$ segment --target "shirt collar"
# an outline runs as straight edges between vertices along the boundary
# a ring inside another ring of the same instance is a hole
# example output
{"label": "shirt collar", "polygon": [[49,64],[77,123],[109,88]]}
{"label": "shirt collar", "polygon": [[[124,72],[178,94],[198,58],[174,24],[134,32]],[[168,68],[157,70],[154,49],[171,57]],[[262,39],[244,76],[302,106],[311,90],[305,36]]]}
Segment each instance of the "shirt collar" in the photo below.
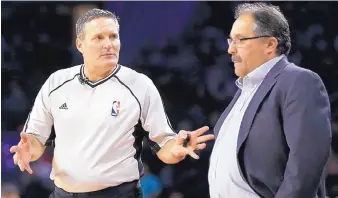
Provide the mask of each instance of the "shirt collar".
{"label": "shirt collar", "polygon": [[277,62],[283,58],[283,55],[276,57],[266,62],[252,71],[243,78],[238,78],[236,81],[236,85],[241,89],[250,89],[260,84],[264,79],[267,74],[273,67]]}
{"label": "shirt collar", "polygon": [[92,87],[93,88],[105,82],[110,79],[115,75],[118,73],[121,68],[121,65],[119,64],[117,64],[113,71],[107,76],[104,78],[98,81],[94,82],[89,81],[87,77],[85,76],[84,69],[85,65],[83,63],[82,66],[80,68],[80,76],[78,76],[82,79],[87,79],[83,81],[85,82],[83,83],[85,83]]}

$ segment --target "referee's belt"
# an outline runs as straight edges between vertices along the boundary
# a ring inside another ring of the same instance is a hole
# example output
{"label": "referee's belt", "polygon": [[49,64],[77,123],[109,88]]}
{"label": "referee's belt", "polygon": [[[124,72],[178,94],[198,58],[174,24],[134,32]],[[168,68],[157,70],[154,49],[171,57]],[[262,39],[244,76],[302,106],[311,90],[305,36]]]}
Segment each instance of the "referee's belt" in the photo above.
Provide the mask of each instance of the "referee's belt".
{"label": "referee's belt", "polygon": [[100,190],[91,192],[77,193],[68,192],[56,186],[54,191],[58,194],[62,196],[73,196],[78,197],[95,196],[99,196],[116,195],[114,196],[122,195],[125,193],[132,192],[134,189],[137,196],[142,197],[141,195],[142,195],[141,189],[140,182],[139,180],[135,180],[137,181],[127,182],[123,183],[117,186],[110,187]]}

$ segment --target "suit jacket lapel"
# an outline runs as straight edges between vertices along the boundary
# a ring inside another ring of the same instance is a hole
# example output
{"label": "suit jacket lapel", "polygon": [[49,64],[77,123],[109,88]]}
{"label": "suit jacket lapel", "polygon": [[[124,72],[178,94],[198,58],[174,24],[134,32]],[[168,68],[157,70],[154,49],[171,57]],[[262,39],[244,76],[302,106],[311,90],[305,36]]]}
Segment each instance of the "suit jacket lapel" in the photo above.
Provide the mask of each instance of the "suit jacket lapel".
{"label": "suit jacket lapel", "polygon": [[277,77],[281,72],[286,65],[289,64],[286,57],[283,57],[269,72],[257,90],[248,106],[244,115],[242,121],[240,128],[237,144],[237,155],[243,143],[247,137],[250,130],[256,114],[258,110],[261,103],[277,81]]}
{"label": "suit jacket lapel", "polygon": [[238,90],[230,103],[220,117],[217,122],[214,128],[214,135],[216,139],[219,133],[219,131],[221,127],[224,122],[230,111],[231,110],[238,99],[240,95],[241,91],[239,88]]}

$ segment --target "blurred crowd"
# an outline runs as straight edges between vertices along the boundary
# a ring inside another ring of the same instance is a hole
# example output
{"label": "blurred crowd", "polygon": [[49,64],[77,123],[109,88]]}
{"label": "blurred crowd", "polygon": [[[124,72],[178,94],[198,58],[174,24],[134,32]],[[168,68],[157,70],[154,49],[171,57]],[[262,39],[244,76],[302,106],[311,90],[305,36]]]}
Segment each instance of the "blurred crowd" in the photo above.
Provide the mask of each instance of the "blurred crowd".
{"label": "blurred crowd", "polygon": [[[42,84],[52,72],[58,69],[81,63],[81,57],[74,47],[73,29],[74,17],[78,15],[73,11],[85,6],[79,3],[39,2],[30,3],[22,2],[4,2],[1,9],[2,21],[1,58],[2,81],[1,136],[2,198],[5,194],[25,198],[47,197],[54,186],[49,177],[53,150],[49,148],[43,158],[33,164],[34,175],[22,174],[14,164],[8,148],[19,141],[19,135],[36,95]],[[233,21],[233,7],[240,2],[200,2],[192,13],[191,20],[185,26],[180,37],[167,37],[164,45],[158,46],[155,40],[146,42],[139,50],[138,54],[128,66],[149,76],[159,89],[172,125],[176,131],[194,129],[203,125],[213,126],[236,91],[232,62],[227,52],[226,38],[230,31]],[[288,59],[303,67],[308,68],[318,73],[324,81],[331,98],[333,139],[332,150],[328,166],[329,174],[327,178],[328,197],[338,196],[338,70],[338,31],[334,19],[338,19],[338,2],[276,2],[281,8],[289,22],[292,34],[292,49]],[[173,198],[194,197],[209,198],[207,176],[212,143],[210,143],[205,151],[200,152],[201,157],[198,161],[188,158],[176,165],[165,165],[145,146],[143,154],[143,160],[146,172],[141,180],[142,188],[145,198]],[[94,3],[95,7],[105,8],[103,3]]]}

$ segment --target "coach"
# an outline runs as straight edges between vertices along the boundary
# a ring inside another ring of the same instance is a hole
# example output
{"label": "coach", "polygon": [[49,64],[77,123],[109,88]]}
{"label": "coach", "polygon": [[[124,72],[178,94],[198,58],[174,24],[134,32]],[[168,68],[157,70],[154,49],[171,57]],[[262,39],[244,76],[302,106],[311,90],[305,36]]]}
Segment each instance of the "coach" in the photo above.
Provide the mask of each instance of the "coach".
{"label": "coach", "polygon": [[245,3],[238,6],[235,12],[235,20],[228,40],[229,46],[228,52],[232,57],[235,69],[235,74],[239,77],[236,83],[239,89],[231,102],[219,119],[214,129],[216,140],[211,157],[209,173],[210,194],[212,198],[231,198],[235,197],[248,198],[304,198],[325,197],[325,188],[326,166],[330,151],[331,135],[329,98],[323,82],[317,74],[311,71],[300,67],[288,61],[287,56],[291,47],[290,31],[288,23],[278,7],[263,3]]}

